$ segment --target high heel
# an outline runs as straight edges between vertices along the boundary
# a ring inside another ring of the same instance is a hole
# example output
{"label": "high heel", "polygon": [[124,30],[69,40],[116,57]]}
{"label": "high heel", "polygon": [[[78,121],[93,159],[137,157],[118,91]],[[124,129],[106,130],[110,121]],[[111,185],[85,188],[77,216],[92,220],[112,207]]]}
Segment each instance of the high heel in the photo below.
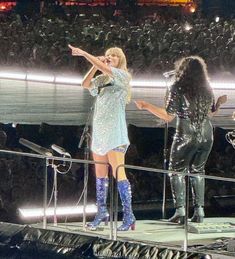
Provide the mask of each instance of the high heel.
{"label": "high heel", "polygon": [[190,179],[191,180],[193,199],[194,209],[194,213],[191,219],[191,222],[202,223],[204,219],[205,215],[204,210],[204,200],[205,184],[205,180],[200,174],[199,176],[195,176]]}
{"label": "high heel", "polygon": [[107,195],[108,191],[108,187],[109,179],[107,178],[96,178],[96,197],[98,210],[94,220],[86,225],[86,228],[90,230],[97,230],[98,226],[104,221],[105,225],[108,225],[109,218],[109,214],[106,205]]}
{"label": "high heel", "polygon": [[167,221],[180,224],[184,224],[185,222],[185,178],[181,175],[172,175],[170,179],[171,183],[172,193],[174,202],[174,206],[176,209],[175,214]]}
{"label": "high heel", "polygon": [[132,204],[131,206],[132,197],[131,188],[130,184],[128,180],[121,180],[123,181],[118,181],[118,189],[122,203],[123,209],[123,221],[122,225],[117,228],[117,231],[128,231],[129,229],[134,230],[135,230],[135,224],[136,220],[132,210]]}
{"label": "high heel", "polygon": [[194,209],[194,213],[191,219],[191,222],[202,223],[203,223],[204,217],[205,216],[204,209],[202,206],[198,206],[200,207],[195,207]]}
{"label": "high heel", "polygon": [[136,220],[133,214],[131,215],[125,216],[128,218],[123,218],[123,224],[117,228],[117,231],[128,231],[130,228],[133,232],[135,229],[135,224]]}
{"label": "high heel", "polygon": [[91,222],[86,224],[86,228],[90,230],[94,230],[93,231],[97,230],[99,226],[102,223],[100,222],[104,222],[105,226],[107,226],[109,221],[109,216],[108,212],[103,212],[105,213],[100,212],[96,214],[95,219]]}
{"label": "high heel", "polygon": [[176,223],[180,224],[184,224],[185,222],[185,209],[184,207],[181,207],[177,208],[174,214],[171,218],[168,219],[168,222]]}

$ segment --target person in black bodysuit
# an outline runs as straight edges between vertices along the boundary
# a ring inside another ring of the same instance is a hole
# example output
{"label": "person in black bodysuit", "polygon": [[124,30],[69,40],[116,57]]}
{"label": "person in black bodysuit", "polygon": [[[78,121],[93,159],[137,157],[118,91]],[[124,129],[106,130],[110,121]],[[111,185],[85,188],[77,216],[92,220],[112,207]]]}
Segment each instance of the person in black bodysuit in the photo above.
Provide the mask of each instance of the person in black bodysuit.
{"label": "person in black bodysuit", "polygon": [[[205,180],[202,176],[205,172],[205,166],[213,144],[213,128],[210,121],[210,116],[214,114],[219,109],[220,105],[227,101],[227,95],[220,96],[215,104],[214,99],[214,95],[209,83],[206,65],[203,59],[197,56],[190,56],[183,59],[176,63],[176,68],[175,81],[167,93],[165,102],[165,108],[157,107],[144,101],[136,101],[137,108],[147,110],[165,121],[172,121],[176,115],[176,130],[171,148],[169,166],[169,170],[186,173],[187,172],[198,174],[190,179],[192,189],[194,208],[194,214],[191,220],[193,222],[202,222],[204,217],[204,198]],[[171,174],[170,179],[173,198],[176,211],[174,215],[168,221],[183,224],[185,216],[185,177],[180,174]]]}

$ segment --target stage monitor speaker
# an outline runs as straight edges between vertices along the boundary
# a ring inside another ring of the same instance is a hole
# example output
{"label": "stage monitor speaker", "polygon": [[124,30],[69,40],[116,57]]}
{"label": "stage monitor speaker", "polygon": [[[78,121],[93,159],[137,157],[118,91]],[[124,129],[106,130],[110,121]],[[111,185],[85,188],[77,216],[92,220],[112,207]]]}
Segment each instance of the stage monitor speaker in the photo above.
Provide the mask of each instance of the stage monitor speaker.
{"label": "stage monitor speaker", "polygon": [[227,251],[231,252],[235,252],[235,239],[232,239],[228,241],[227,246]]}
{"label": "stage monitor speaker", "polygon": [[188,228],[188,232],[191,233],[201,234],[214,233],[223,233],[234,232],[235,234],[235,225],[231,223],[227,222],[223,223],[219,222],[218,223],[214,222],[215,223],[189,223]]}

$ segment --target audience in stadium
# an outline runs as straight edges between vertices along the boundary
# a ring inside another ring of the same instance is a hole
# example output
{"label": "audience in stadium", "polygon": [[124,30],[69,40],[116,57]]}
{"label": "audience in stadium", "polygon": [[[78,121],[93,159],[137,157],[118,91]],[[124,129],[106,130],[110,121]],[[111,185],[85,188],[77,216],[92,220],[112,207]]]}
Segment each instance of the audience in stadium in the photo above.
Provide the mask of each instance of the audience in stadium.
{"label": "audience in stadium", "polygon": [[[79,16],[81,15],[53,16],[45,15],[39,18],[30,18],[23,22],[19,15],[13,14],[9,16],[0,17],[0,33],[1,37],[0,52],[0,65],[15,66],[30,68],[48,69],[56,71],[73,70],[82,74],[87,70],[87,65],[84,61],[72,58],[67,47],[68,43],[77,45],[88,50],[97,50],[105,49],[112,46],[118,46],[123,48],[128,57],[129,62],[129,66],[134,75],[147,74],[159,74],[173,67],[173,62],[183,56],[194,55],[198,55],[204,58],[207,62],[210,74],[222,73],[228,76],[233,74],[235,70],[235,42],[234,40],[235,20],[231,19],[209,20],[197,17],[193,19],[185,18],[171,18],[167,17],[167,21],[159,15],[154,15],[133,20],[133,19],[126,20],[122,16],[107,18],[101,14],[97,16],[91,15]],[[98,51],[94,54],[100,55]]]}

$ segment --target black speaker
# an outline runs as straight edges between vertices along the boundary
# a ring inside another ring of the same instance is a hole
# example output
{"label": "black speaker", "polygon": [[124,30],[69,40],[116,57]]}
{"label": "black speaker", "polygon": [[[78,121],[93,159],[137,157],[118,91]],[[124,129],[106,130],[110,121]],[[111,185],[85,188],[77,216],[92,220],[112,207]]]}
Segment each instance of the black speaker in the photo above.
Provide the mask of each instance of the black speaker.
{"label": "black speaker", "polygon": [[211,201],[214,207],[215,206],[218,210],[218,212],[228,215],[229,214],[235,213],[235,195],[225,195],[221,196],[213,196],[212,200]]}

